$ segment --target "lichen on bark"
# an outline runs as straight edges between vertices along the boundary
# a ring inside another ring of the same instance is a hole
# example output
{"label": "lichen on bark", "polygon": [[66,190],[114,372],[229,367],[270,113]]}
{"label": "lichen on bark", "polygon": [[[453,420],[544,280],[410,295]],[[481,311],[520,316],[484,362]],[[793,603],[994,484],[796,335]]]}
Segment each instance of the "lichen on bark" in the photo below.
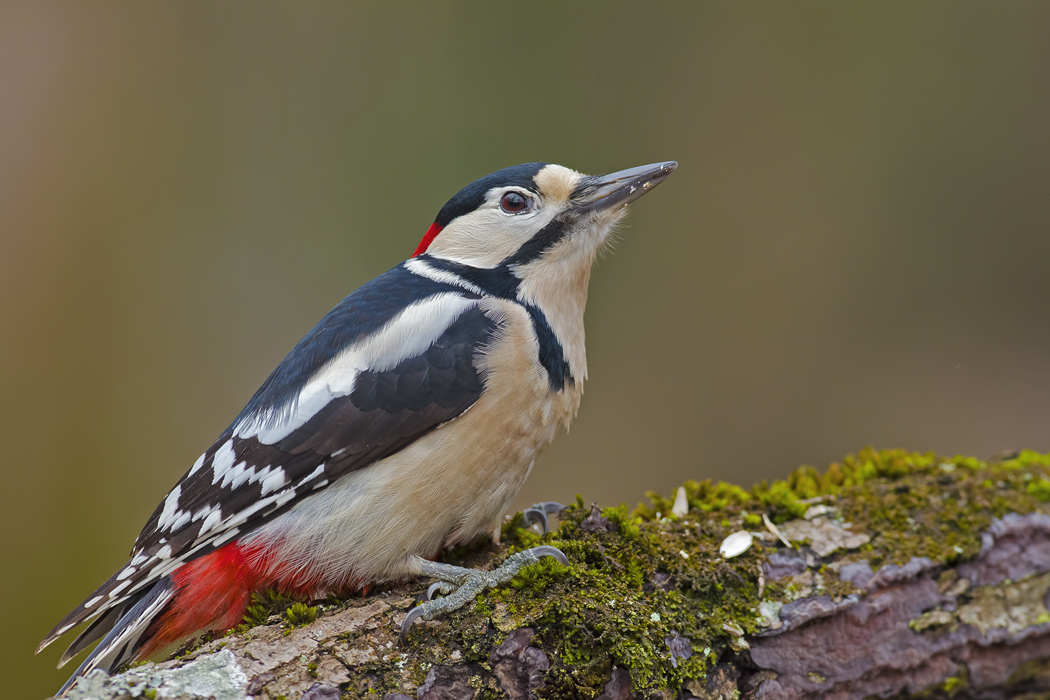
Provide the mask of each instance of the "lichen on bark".
{"label": "lichen on bark", "polygon": [[[996,688],[1042,688],[1048,676],[1040,664],[1050,657],[1050,616],[1045,605],[1050,583],[1050,456],[1027,451],[991,461],[902,452],[863,450],[822,472],[803,466],[786,479],[746,489],[726,483],[688,482],[683,485],[686,511],[672,499],[650,493],[651,504],[630,512],[625,506],[600,508],[579,500],[561,513],[559,528],[544,537],[520,527],[520,517],[507,524],[502,544],[447,553],[447,561],[490,568],[514,551],[542,543],[560,547],[571,563],[567,568],[548,559],[523,571],[508,587],[486,593],[467,608],[438,621],[415,625],[405,644],[397,639],[397,626],[426,582],[391,587],[370,597],[323,603],[316,622],[298,627],[311,616],[302,606],[289,615],[276,610],[266,623],[205,644],[175,661],[135,668],[113,679],[89,678],[92,697],[139,697],[152,688],[162,697],[192,697],[165,680],[176,668],[189,675],[223,655],[243,697],[299,699],[328,697],[517,698],[737,697],[786,698],[948,693],[957,698]],[[738,529],[757,533],[750,550],[728,560],[719,553],[721,540]],[[254,623],[268,611],[256,608]]]}

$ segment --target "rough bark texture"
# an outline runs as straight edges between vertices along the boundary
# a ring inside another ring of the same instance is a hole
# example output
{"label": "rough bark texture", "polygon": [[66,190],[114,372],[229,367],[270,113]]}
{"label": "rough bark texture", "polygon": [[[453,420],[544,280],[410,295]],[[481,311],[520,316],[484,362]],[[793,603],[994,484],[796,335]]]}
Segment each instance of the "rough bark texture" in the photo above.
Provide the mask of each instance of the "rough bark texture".
{"label": "rough bark texture", "polygon": [[[136,667],[112,678],[98,672],[76,683],[69,698],[124,697],[317,700],[343,698],[454,700],[481,698],[758,698],[762,699],[900,697],[993,698],[1050,697],[1050,512],[1050,457],[1027,452],[994,462],[870,450],[832,466],[824,475],[803,467],[784,481],[746,491],[727,484],[686,483],[676,502],[652,494],[653,505],[630,515],[625,507],[600,509],[578,503],[563,512],[560,528],[542,540],[565,550],[572,564],[566,568],[549,561],[525,571],[508,588],[489,593],[464,610],[439,621],[416,625],[405,644],[398,640],[398,625],[427,583],[418,582],[349,601],[328,601],[311,610],[270,595],[250,616],[257,622],[274,612],[265,623],[208,642],[174,660]],[[540,537],[509,523],[504,545],[450,554],[450,560],[491,568],[512,549],[538,544]],[[728,560],[718,552],[724,537],[742,528],[757,533],[750,550]]]}

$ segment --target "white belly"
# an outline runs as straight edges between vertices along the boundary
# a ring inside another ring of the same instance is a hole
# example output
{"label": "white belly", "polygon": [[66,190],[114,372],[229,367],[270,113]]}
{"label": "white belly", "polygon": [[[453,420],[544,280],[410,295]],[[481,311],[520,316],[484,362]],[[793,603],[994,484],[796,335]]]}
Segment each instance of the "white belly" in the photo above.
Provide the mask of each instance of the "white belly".
{"label": "white belly", "polygon": [[553,394],[545,371],[535,362],[537,346],[527,314],[515,305],[491,300],[489,312],[507,320],[504,333],[487,349],[480,364],[487,373],[485,393],[467,412],[387,458],[345,476],[242,539],[242,543],[253,548],[263,544],[260,554],[286,575],[291,572],[336,590],[357,581],[367,582],[394,579],[418,573],[418,557],[431,558],[444,547],[496,531],[537,457],[551,442],[561,425],[567,425],[576,411],[582,391],[580,383]]}

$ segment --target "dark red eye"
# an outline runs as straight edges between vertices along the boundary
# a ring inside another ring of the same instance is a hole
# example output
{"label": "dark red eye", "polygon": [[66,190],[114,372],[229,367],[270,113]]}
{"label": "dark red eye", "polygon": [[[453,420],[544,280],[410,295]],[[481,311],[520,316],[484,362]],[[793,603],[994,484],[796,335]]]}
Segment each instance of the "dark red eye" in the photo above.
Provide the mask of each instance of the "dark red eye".
{"label": "dark red eye", "polygon": [[506,192],[501,199],[500,204],[503,211],[510,213],[520,213],[528,208],[529,201],[525,196],[518,192]]}

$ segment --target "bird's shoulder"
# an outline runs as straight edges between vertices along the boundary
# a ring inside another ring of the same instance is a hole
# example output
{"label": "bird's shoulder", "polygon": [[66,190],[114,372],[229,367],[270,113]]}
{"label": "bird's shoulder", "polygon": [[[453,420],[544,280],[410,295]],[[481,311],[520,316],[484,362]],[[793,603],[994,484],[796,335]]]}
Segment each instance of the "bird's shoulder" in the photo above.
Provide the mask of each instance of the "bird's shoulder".
{"label": "bird's shoulder", "polygon": [[414,274],[402,264],[360,287],[327,313],[279,364],[232,423],[203,454],[158,507],[137,542],[135,551],[159,550],[172,541],[164,533],[195,541],[213,525],[221,530],[243,529],[245,513],[250,521],[259,521],[261,512],[276,510],[343,474],[376,461],[465,410],[477,400],[484,388],[475,357],[498,330],[499,321],[478,307],[479,296],[471,291]]}

